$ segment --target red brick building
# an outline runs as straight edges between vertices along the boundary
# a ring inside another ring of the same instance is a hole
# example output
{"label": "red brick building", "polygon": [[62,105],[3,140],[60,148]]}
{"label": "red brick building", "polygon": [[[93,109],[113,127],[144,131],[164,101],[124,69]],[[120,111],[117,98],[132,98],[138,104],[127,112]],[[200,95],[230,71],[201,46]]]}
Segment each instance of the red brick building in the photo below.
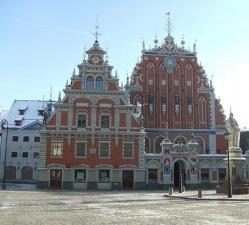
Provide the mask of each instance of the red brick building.
{"label": "red brick building", "polygon": [[[218,176],[223,177],[224,173],[224,165],[222,160],[226,151],[226,143],[223,135],[225,127],[223,109],[218,100],[216,99],[212,82],[208,80],[205,71],[198,61],[196,49],[196,43],[194,43],[192,51],[186,49],[184,40],[182,40],[180,46],[176,44],[170,32],[170,23],[168,29],[168,33],[162,45],[158,45],[158,40],[154,39],[154,46],[149,49],[145,49],[144,43],[140,62],[137,63],[131,76],[130,87],[130,100],[133,105],[141,104],[145,130],[146,131],[145,148],[146,155],[147,183],[166,184],[175,184],[178,179],[178,166],[179,155],[170,155],[173,157],[169,161],[171,165],[168,178],[162,170],[164,164],[162,162],[166,156],[160,156],[162,149],[161,143],[166,133],[171,141],[175,143],[180,140],[184,143],[188,143],[191,139],[194,136],[199,145],[196,153],[198,154],[198,165],[203,168],[198,172],[192,167],[193,177],[191,173],[190,151],[181,157],[182,165],[184,175],[187,183],[197,183],[197,179],[215,183],[219,182]],[[152,159],[155,161],[150,165]]]}
{"label": "red brick building", "polygon": [[134,112],[134,106],[129,103],[129,93],[121,89],[118,84],[118,78],[112,74],[112,68],[104,57],[106,53],[101,47],[96,36],[96,40],[91,48],[86,52],[87,56],[87,60],[84,59],[82,63],[78,65],[79,73],[77,74],[73,73],[70,84],[67,83],[64,90],[65,96],[62,100],[59,98],[58,102],[54,105],[55,111],[48,120],[46,125],[41,133],[41,146],[38,188],[49,188],[108,189],[113,189],[138,188],[144,185],[145,170],[144,169],[144,141],[145,133],[137,121]]}

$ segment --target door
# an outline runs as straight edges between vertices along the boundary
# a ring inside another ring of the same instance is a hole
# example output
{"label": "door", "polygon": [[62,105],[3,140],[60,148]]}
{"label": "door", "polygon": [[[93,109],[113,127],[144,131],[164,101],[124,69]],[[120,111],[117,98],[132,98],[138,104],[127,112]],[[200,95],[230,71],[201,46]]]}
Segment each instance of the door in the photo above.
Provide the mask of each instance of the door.
{"label": "door", "polygon": [[134,171],[132,170],[123,170],[122,173],[122,188],[125,189],[133,189],[134,177]]}
{"label": "door", "polygon": [[50,188],[53,189],[61,189],[62,177],[62,170],[50,170]]}

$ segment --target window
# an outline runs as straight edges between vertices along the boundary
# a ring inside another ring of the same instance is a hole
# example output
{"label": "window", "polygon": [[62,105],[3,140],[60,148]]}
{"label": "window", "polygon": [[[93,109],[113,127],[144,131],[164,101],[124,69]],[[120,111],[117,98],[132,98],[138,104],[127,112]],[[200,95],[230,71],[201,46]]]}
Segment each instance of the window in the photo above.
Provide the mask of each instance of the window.
{"label": "window", "polygon": [[201,168],[201,181],[206,182],[210,181],[209,180],[209,169],[207,168]]}
{"label": "window", "polygon": [[29,142],[29,136],[24,136],[23,138],[23,142]]}
{"label": "window", "polygon": [[39,152],[34,152],[33,154],[33,158],[39,158]]}
{"label": "window", "polygon": [[76,142],[76,149],[75,156],[78,157],[85,157],[86,155],[86,143],[82,142],[78,142],[77,144]]}
{"label": "window", "polygon": [[96,90],[101,91],[103,90],[103,78],[101,77],[97,77],[96,80]]}
{"label": "window", "polygon": [[12,141],[14,142],[18,142],[18,136],[12,136]]}
{"label": "window", "polygon": [[54,157],[58,157],[62,156],[62,142],[52,142],[51,155]]}
{"label": "window", "polygon": [[24,115],[25,111],[26,110],[23,110],[19,109],[19,115]]}
{"label": "window", "polygon": [[109,183],[110,181],[110,170],[108,169],[102,169],[100,170],[99,171],[99,183]]}
{"label": "window", "polygon": [[23,152],[22,155],[23,158],[28,158],[28,152]]}
{"label": "window", "polygon": [[87,124],[86,120],[87,121],[86,119],[86,115],[84,114],[78,114],[77,117],[77,127],[80,128],[86,128],[86,122]]}
{"label": "window", "polygon": [[133,152],[132,143],[124,143],[123,156],[125,158],[133,158]]}
{"label": "window", "polygon": [[151,183],[158,183],[158,174],[157,169],[149,169],[148,172],[148,182]]}
{"label": "window", "polygon": [[149,145],[149,141],[146,137],[145,139],[145,153],[149,153],[149,149],[150,149]]}
{"label": "window", "polygon": [[109,126],[110,122],[110,118],[109,115],[101,115],[101,128],[109,128],[110,124]]}
{"label": "window", "polygon": [[94,81],[93,77],[89,76],[87,79],[86,84],[86,90],[90,91],[88,90],[94,90]]}
{"label": "window", "polygon": [[21,126],[22,124],[22,122],[20,121],[15,121],[15,126]]}
{"label": "window", "polygon": [[86,182],[86,170],[84,169],[75,169],[74,176],[74,182],[77,183],[82,183]]}
{"label": "window", "polygon": [[99,156],[101,158],[109,158],[110,156],[110,152],[109,143],[100,143]]}
{"label": "window", "polygon": [[17,158],[17,152],[11,152],[11,157],[13,158]]}
{"label": "window", "polygon": [[225,179],[226,172],[226,168],[219,168],[218,171],[219,181],[224,181]]}
{"label": "window", "polygon": [[35,138],[34,136],[34,142],[40,142],[40,137],[36,136]]}
{"label": "window", "polygon": [[39,116],[43,116],[44,115],[44,111],[45,110],[42,109],[38,110],[38,114]]}

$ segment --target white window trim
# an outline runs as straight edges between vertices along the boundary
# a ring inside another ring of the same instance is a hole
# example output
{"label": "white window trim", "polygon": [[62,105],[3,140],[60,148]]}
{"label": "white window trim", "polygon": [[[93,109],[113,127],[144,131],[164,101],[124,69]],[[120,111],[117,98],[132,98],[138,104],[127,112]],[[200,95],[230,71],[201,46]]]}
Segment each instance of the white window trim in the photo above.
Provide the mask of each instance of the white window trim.
{"label": "white window trim", "polygon": [[[100,141],[99,144],[99,158],[102,159],[110,159],[111,157],[111,145],[110,141]],[[107,157],[102,157],[100,156],[101,144],[103,143],[107,143],[109,147],[109,156]]]}
{"label": "white window trim", "polygon": [[[84,129],[88,128],[88,113],[86,112],[81,111],[77,113],[76,116],[76,126],[78,130],[86,130]],[[86,127],[78,127],[78,115],[85,115],[86,117]]]}
{"label": "white window trim", "polygon": [[[75,144],[75,158],[86,158],[87,156],[87,142],[85,141],[76,141]],[[85,156],[78,156],[76,155],[77,151],[77,144],[79,143],[84,143],[85,145]]]}
{"label": "white window trim", "polygon": [[[54,139],[52,140],[51,141],[51,145],[50,152],[51,158],[63,158],[63,140],[59,139],[58,140]],[[59,156],[57,156],[53,155],[53,148],[52,150],[53,143],[61,143],[61,149],[62,147],[61,151],[61,155]]]}
{"label": "white window trim", "polygon": [[[125,159],[134,159],[134,143],[130,141],[127,141],[123,142],[122,154],[122,158]],[[131,144],[132,146],[132,157],[126,157],[124,156],[125,144]]]}

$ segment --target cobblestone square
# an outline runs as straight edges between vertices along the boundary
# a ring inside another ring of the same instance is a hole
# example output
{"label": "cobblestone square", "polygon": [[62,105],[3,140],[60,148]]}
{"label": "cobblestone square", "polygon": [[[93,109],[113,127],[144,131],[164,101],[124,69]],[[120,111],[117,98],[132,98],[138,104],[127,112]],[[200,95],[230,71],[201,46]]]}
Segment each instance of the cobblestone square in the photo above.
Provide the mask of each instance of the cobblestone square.
{"label": "cobblestone square", "polygon": [[176,198],[169,198],[164,196],[167,192],[157,191],[132,191],[128,192],[120,191],[85,191],[81,192],[71,191],[57,191],[21,190],[14,189],[10,190],[0,190],[0,225],[11,225],[15,224],[20,225],[33,225],[90,224],[158,224],[245,224],[249,224],[249,216],[248,212],[249,206],[249,201],[228,201],[223,199],[217,200],[205,200],[201,201]]}

